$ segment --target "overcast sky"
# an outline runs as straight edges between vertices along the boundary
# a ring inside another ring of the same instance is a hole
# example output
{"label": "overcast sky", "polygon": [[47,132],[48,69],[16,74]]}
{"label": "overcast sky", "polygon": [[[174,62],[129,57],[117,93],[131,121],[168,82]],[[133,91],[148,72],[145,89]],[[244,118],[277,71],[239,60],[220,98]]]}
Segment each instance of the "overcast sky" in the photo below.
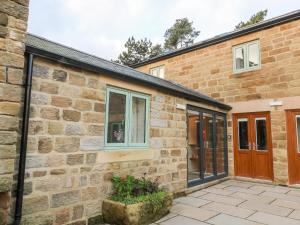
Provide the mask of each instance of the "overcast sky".
{"label": "overcast sky", "polygon": [[268,13],[267,18],[271,18],[300,8],[300,0],[184,0],[30,0],[29,32],[75,48],[108,59],[115,59],[123,49],[123,46],[129,36],[133,36],[138,39],[146,37],[151,39],[152,42],[163,44],[163,36],[166,29],[173,25],[176,19],[185,17],[194,22],[194,27],[201,32],[197,40],[198,41],[229,31],[233,30],[235,25],[241,21],[247,20],[251,15],[260,10],[268,9]]}

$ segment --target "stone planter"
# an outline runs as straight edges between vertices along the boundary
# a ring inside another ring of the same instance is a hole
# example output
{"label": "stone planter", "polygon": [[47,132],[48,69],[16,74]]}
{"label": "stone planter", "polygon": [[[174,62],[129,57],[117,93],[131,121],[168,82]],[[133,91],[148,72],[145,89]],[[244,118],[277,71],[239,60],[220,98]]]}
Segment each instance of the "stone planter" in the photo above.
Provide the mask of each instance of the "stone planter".
{"label": "stone planter", "polygon": [[134,204],[126,205],[122,203],[114,201],[107,199],[103,201],[102,210],[102,215],[105,223],[113,224],[118,225],[143,225],[150,224],[158,220],[167,214],[168,214],[170,209],[172,205],[173,195],[171,194],[167,194],[163,201],[162,207],[155,209],[151,203],[147,202],[143,202]]}

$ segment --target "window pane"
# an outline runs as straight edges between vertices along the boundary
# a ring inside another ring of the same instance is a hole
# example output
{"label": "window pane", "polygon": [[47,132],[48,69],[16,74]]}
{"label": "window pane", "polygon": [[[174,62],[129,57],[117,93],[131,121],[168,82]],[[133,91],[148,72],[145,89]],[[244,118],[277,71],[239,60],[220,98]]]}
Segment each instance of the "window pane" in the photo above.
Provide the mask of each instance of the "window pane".
{"label": "window pane", "polygon": [[212,114],[204,113],[203,114],[203,132],[202,136],[204,145],[204,159],[205,163],[204,167],[204,175],[205,177],[213,175],[213,118]]}
{"label": "window pane", "polygon": [[296,119],[296,128],[297,132],[296,130],[297,138],[297,149],[299,153],[300,151],[300,116],[297,116]]}
{"label": "window pane", "polygon": [[159,76],[160,78],[164,78],[164,67],[163,66],[159,68]]}
{"label": "window pane", "polygon": [[146,120],[146,99],[144,99],[136,97],[132,97],[132,106],[131,125],[131,142],[134,143],[145,143]]}
{"label": "window pane", "polygon": [[188,110],[187,118],[188,124],[188,146],[187,150],[188,160],[188,181],[193,180],[201,178],[200,177],[200,154],[199,147],[198,143],[199,143],[198,131],[197,126],[199,122],[199,112],[190,110]]}
{"label": "window pane", "polygon": [[238,128],[239,144],[239,149],[248,149],[248,120],[246,119],[239,119],[238,122]]}
{"label": "window pane", "polygon": [[244,65],[245,55],[244,50],[243,48],[239,48],[235,50],[235,59],[236,67],[237,71],[239,69],[244,69]]}
{"label": "window pane", "polygon": [[226,172],[225,171],[225,161],[224,152],[225,150],[224,145],[226,140],[225,137],[225,122],[224,117],[218,116],[216,118],[216,154],[217,168],[217,172],[218,174]]}
{"label": "window pane", "polygon": [[266,150],[267,148],[267,138],[266,123],[266,119],[264,118],[260,118],[256,119],[256,149],[259,150]]}
{"label": "window pane", "polygon": [[254,67],[258,66],[259,62],[259,48],[257,43],[253,44],[250,44],[249,47],[249,61],[248,63],[249,67]]}
{"label": "window pane", "polygon": [[107,143],[124,143],[125,139],[125,133],[126,103],[126,95],[112,92],[110,92],[109,95],[109,99],[108,120],[108,126]]}

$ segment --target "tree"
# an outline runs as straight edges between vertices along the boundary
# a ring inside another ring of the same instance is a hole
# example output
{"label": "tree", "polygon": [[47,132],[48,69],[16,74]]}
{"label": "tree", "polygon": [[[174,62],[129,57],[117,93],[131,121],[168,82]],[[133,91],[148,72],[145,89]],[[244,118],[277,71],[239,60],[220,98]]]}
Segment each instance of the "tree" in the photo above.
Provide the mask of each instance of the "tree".
{"label": "tree", "polygon": [[235,30],[236,30],[246,27],[250,25],[255,24],[264,20],[267,14],[268,10],[262,10],[253,15],[251,17],[247,22],[242,22],[242,21],[238,24],[235,26]]}
{"label": "tree", "polygon": [[162,53],[163,51],[162,47],[159,44],[152,46],[152,42],[146,38],[138,40],[134,40],[136,39],[134,37],[130,37],[125,44],[125,46],[126,50],[124,51],[118,56],[118,60],[115,60],[115,62],[120,63],[126,65],[132,65],[138,63]]}
{"label": "tree", "polygon": [[199,36],[200,32],[201,31],[196,31],[194,27],[192,26],[194,22],[188,22],[190,21],[186,18],[182,18],[184,19],[177,19],[176,21],[171,28],[167,29],[164,35],[165,39],[164,48],[168,50],[171,50],[183,47],[185,47],[193,43],[194,40]]}

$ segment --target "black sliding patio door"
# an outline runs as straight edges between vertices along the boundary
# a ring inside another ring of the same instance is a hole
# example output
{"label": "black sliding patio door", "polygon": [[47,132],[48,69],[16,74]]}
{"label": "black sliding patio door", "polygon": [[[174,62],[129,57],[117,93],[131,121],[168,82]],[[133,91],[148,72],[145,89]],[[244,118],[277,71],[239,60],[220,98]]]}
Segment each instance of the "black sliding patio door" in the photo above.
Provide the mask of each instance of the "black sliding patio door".
{"label": "black sliding patio door", "polygon": [[227,176],[228,172],[227,149],[226,114],[192,106],[188,106],[187,111],[187,120],[188,142],[187,160],[188,162],[188,186],[192,186],[214,180]]}

